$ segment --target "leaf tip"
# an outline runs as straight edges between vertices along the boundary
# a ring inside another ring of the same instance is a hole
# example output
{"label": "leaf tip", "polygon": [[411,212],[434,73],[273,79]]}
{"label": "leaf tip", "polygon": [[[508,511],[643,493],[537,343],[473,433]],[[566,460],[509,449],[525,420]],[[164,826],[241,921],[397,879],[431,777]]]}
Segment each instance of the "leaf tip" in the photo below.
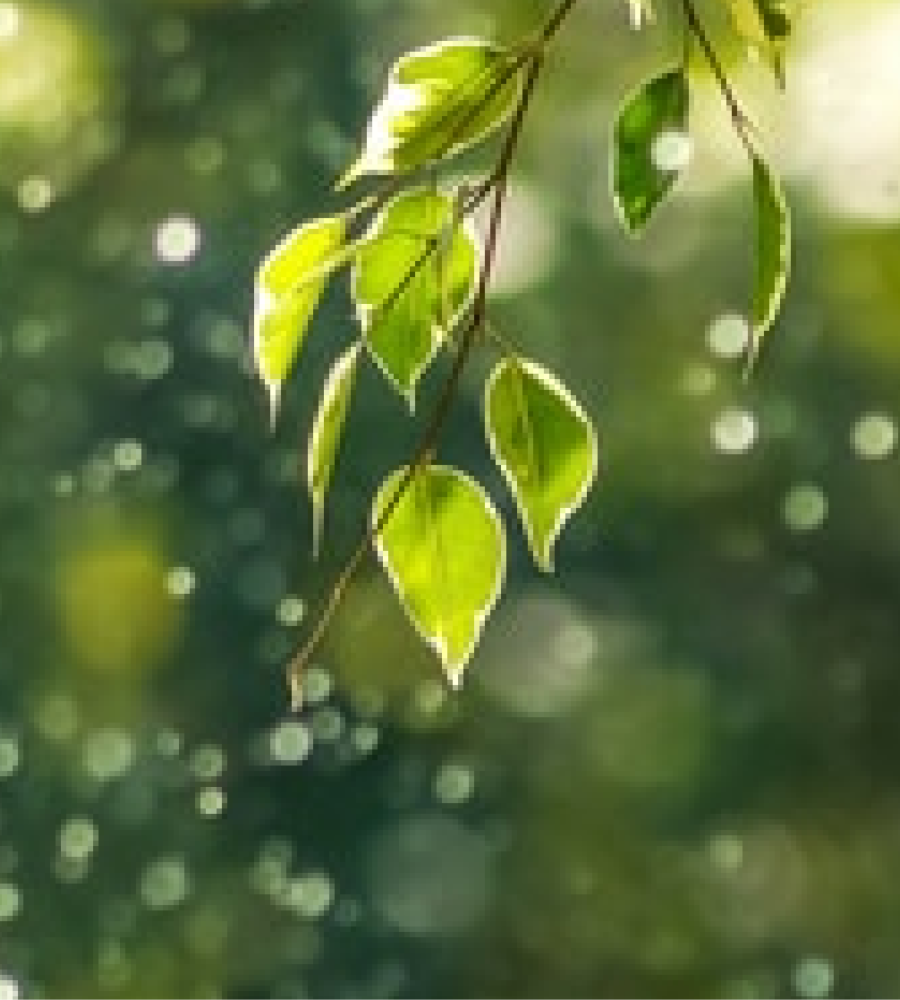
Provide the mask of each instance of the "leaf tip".
{"label": "leaf tip", "polygon": [[745,349],[744,355],[743,378],[745,384],[749,382],[755,373],[759,358],[761,343],[761,339],[756,330],[753,330]]}
{"label": "leaf tip", "polygon": [[334,185],[334,191],[340,193],[346,190],[360,178],[365,172],[365,167],[363,159],[359,158],[352,163],[337,180]]}
{"label": "leaf tip", "polygon": [[448,685],[453,691],[457,691],[461,690],[463,679],[463,668],[460,666],[448,666],[445,670],[446,677]]}
{"label": "leaf tip", "polygon": [[287,679],[288,683],[290,703],[290,709],[292,713],[297,713],[301,711],[304,704],[304,695],[302,677],[302,672],[292,666],[289,670]]}
{"label": "leaf tip", "polygon": [[537,547],[533,549],[533,554],[535,562],[540,571],[549,574],[553,574],[555,569],[552,542],[541,548]]}
{"label": "leaf tip", "polygon": [[649,0],[629,0],[631,27],[635,30],[640,30],[641,27],[653,22],[654,18],[654,12]]}
{"label": "leaf tip", "polygon": [[276,429],[281,387],[279,382],[275,380],[264,379],[264,383],[268,397],[270,433],[274,433]]}

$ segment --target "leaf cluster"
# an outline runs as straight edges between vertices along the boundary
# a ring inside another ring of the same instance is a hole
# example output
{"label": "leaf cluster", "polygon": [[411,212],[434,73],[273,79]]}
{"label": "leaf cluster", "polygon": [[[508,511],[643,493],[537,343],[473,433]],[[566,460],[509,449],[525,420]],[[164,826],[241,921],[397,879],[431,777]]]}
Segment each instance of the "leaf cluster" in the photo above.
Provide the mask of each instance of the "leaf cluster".
{"label": "leaf cluster", "polygon": [[[391,66],[384,92],[369,119],[362,151],[336,184],[342,192],[364,179],[377,189],[342,212],[304,223],[286,236],[263,261],[256,276],[253,333],[254,364],[268,394],[273,425],[282,387],[300,356],[315,310],[330,278],[347,268],[360,335],[335,361],[325,381],[307,445],[306,478],[314,513],[314,548],[319,551],[329,484],[337,461],[361,363],[368,358],[414,412],[418,380],[442,353],[454,356],[441,399],[412,460],[387,477],[374,497],[367,536],[337,584],[313,638],[291,666],[292,690],[363,554],[371,544],[414,626],[439,657],[449,681],[458,684],[503,586],[506,558],[505,528],[488,494],[466,472],[434,462],[437,440],[466,357],[476,341],[498,347],[500,356],[484,383],[483,417],[486,443],[513,497],[534,562],[544,573],[553,571],[554,548],[565,523],[583,503],[597,477],[599,441],[591,419],[558,377],[493,331],[486,317],[486,300],[509,171],[528,103],[543,65],[544,52],[577,0],[562,0],[539,31],[510,47],[475,38],[452,38],[405,54]],[[623,101],[613,124],[611,188],[622,225],[632,236],[641,232],[689,163],[691,85],[686,47],[685,61],[644,81]],[[756,222],[756,258],[748,355],[753,358],[779,310],[787,282],[790,253],[789,214],[781,186],[764,158],[691,0],[682,0],[686,39],[697,43],[713,70],[750,159]],[[729,5],[736,31],[765,56],[782,79],[782,53],[792,24],[784,0],[721,0]],[[437,185],[435,170],[465,149],[498,139],[496,167],[486,176],[445,188]],[[489,233],[482,247],[470,220],[474,210],[491,198]],[[635,28],[653,20],[652,0],[627,0]]]}

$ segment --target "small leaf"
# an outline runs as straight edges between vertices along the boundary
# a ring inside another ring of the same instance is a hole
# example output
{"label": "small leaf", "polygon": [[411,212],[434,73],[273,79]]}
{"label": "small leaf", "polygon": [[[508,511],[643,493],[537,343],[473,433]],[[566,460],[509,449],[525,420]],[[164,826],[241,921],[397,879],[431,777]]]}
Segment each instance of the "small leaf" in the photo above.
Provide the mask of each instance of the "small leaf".
{"label": "small leaf", "polygon": [[364,175],[402,173],[450,156],[480,141],[500,126],[512,113],[519,98],[521,58],[511,51],[478,39],[456,38],[436,43],[404,55],[391,68],[385,93],[370,119],[362,153],[337,184],[342,189]]}
{"label": "small leaf", "polygon": [[434,191],[418,189],[400,195],[387,205],[373,223],[358,252],[353,272],[352,291],[358,316],[371,356],[412,408],[417,381],[468,304],[475,288],[477,257],[475,241],[470,231],[457,220],[453,197]]}
{"label": "small leaf", "polygon": [[752,162],[756,241],[756,259],[754,287],[752,301],[752,340],[750,360],[751,365],[758,356],[762,340],[775,321],[786,293],[791,263],[791,223],[789,209],[779,180],[760,157],[754,156]]}
{"label": "small leaf", "polygon": [[354,386],[361,341],[357,341],[338,358],[327,377],[308,443],[307,460],[307,483],[313,506],[314,555],[318,556],[323,524],[325,499],[337,456]]}
{"label": "small leaf", "polygon": [[254,295],[253,332],[252,336],[255,367],[268,392],[273,427],[276,418],[281,386],[288,375],[303,345],[309,323],[332,272],[347,261],[347,253],[344,244],[347,225],[346,215],[313,220],[292,231],[265,259],[257,272]]}
{"label": "small leaf", "polygon": [[768,38],[773,41],[778,41],[788,39],[791,29],[791,20],[786,0],[754,0],[758,12]]}
{"label": "small leaf", "polygon": [[[398,500],[376,541],[376,552],[413,624],[424,640],[436,650],[450,684],[458,687],[488,617],[500,595],[505,573],[505,536],[501,520],[483,489],[473,480],[456,469],[443,466],[428,466],[417,471]],[[376,525],[408,473],[402,468],[386,479],[373,504],[372,525]]]}
{"label": "small leaf", "polygon": [[663,199],[690,158],[691,145],[688,133],[689,93],[687,77],[681,69],[674,69],[647,81],[623,103],[615,122],[612,149],[613,192],[615,204],[624,225],[629,232],[635,233],[645,225],[656,207]]}
{"label": "small leaf", "polygon": [[535,562],[543,571],[553,570],[553,547],[565,523],[583,502],[596,477],[598,461],[598,446],[596,433],[591,422],[575,399],[554,376],[533,362],[519,358],[507,358],[498,363],[487,381],[484,406],[487,435],[491,451],[513,493]]}

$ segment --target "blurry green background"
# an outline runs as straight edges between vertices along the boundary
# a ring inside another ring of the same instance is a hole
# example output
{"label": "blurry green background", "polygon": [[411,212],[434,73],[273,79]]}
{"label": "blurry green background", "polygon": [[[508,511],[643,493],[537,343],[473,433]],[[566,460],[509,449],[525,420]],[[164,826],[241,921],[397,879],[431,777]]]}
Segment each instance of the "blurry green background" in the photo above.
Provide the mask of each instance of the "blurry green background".
{"label": "blurry green background", "polygon": [[509,585],[460,694],[450,695],[373,564],[366,565],[307,680],[307,709],[289,718],[282,669],[361,528],[376,483],[405,459],[416,434],[401,402],[372,370],[362,377],[328,511],[325,556],[312,562],[310,511],[297,470],[327,361],[355,335],[346,288],[336,285],[323,305],[273,437],[246,356],[253,273],[260,258],[293,224],[338,205],[329,185],[351,156],[391,60],[408,48],[451,33],[515,37],[547,13],[543,0],[306,0],[0,0],[0,996],[195,996],[896,995],[900,990],[900,674],[897,607],[900,578],[900,472],[895,445],[900,388],[900,7],[889,0],[806,3],[781,97],[763,68],[726,53],[795,206],[796,268],[785,311],[749,384],[736,358],[753,254],[749,174],[708,77],[698,65],[692,171],[640,243],[619,234],[607,191],[608,129],[617,103],[645,74],[677,57],[681,36],[671,17],[633,34],[624,1],[582,0],[560,37],[522,139],[492,309],[499,326],[559,374],[596,418],[604,444],[602,481],[563,535],[553,579],[531,567],[509,498],[485,454],[478,405],[487,359],[475,360],[443,440],[442,455],[485,480],[508,520]]}

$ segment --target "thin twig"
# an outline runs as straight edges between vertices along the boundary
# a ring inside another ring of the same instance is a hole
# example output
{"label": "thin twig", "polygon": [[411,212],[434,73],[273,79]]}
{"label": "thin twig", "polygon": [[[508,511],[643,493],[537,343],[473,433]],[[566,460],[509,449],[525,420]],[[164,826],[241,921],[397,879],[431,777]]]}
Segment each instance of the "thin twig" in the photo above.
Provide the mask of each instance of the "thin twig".
{"label": "thin twig", "polygon": [[541,41],[546,44],[551,41],[574,6],[577,0],[562,0],[558,7],[553,11],[545,23],[540,34]]}
{"label": "thin twig", "polygon": [[505,358],[513,358],[517,356],[518,352],[510,339],[506,337],[492,321],[486,317],[483,326],[483,331],[486,336],[486,339],[492,342],[496,350]]}
{"label": "thin twig", "polygon": [[735,130],[748,153],[752,157],[756,156],[750,134],[751,123],[740,102],[730,82],[708,34],[702,23],[692,0],[681,0],[687,24],[700,46],[707,62],[716,80],[719,89],[728,107]]}
{"label": "thin twig", "polygon": [[[474,209],[493,190],[493,196],[480,275],[469,318],[464,327],[452,365],[418,445],[397,486],[375,521],[369,525],[364,536],[339,575],[311,634],[289,663],[287,676],[293,711],[302,707],[302,680],[305,667],[320,645],[340,605],[345,593],[369,550],[385,527],[418,472],[429,463],[455,398],[462,374],[479,332],[485,322],[487,294],[496,258],[500,228],[506,196],[508,176],[530,102],[543,65],[543,49],[538,47],[532,55],[517,106],[500,153],[497,166],[485,183],[479,186],[462,207],[465,214]],[[563,0],[542,28],[540,39],[545,44],[552,39],[577,0]]]}

